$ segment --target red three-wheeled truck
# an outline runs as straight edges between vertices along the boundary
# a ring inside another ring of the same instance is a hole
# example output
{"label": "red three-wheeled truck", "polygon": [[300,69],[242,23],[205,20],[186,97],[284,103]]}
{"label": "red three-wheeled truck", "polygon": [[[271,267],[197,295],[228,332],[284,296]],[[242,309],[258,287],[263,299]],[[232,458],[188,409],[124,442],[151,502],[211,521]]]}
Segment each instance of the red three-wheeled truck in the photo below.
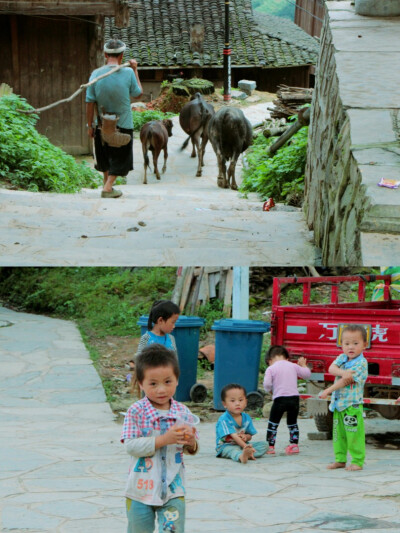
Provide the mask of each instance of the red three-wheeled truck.
{"label": "red three-wheeled truck", "polygon": [[[369,347],[364,353],[368,363],[368,376],[364,393],[364,405],[379,412],[383,417],[390,419],[400,419],[400,403],[396,401],[400,394],[400,300],[392,299],[390,291],[391,275],[359,275],[355,276],[299,277],[274,278],[271,323],[271,344],[278,344],[286,346],[293,361],[302,356],[306,357],[312,374],[308,387],[308,393],[300,396],[307,399],[307,413],[313,417],[319,431],[331,432],[332,423],[327,400],[318,400],[318,393],[333,381],[334,377],[328,373],[329,366],[341,352],[338,342],[343,327],[350,323],[365,325],[368,333]],[[281,290],[288,284],[302,285],[302,303],[298,305],[281,305]],[[311,303],[311,289],[320,284],[330,285],[330,302],[322,304]],[[378,282],[383,283],[383,301],[365,301],[366,284]],[[345,287],[356,287],[355,302],[339,302],[339,289],[341,285]]]}

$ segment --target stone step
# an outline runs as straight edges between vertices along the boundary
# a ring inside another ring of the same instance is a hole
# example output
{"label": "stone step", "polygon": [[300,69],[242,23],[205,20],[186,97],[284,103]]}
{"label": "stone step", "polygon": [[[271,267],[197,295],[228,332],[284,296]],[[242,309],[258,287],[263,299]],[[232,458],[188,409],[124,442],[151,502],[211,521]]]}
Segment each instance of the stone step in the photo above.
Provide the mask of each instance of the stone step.
{"label": "stone step", "polygon": [[400,235],[385,233],[373,233],[361,232],[361,245],[363,265],[368,266],[400,265]]}

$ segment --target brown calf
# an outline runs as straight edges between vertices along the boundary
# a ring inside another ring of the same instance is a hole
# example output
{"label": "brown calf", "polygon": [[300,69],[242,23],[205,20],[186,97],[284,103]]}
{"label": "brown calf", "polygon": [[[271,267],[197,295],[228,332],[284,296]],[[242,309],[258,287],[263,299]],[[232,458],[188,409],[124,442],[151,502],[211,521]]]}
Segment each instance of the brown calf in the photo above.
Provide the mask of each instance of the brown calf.
{"label": "brown calf", "polygon": [[144,176],[143,183],[147,185],[147,167],[151,168],[149,164],[148,149],[153,153],[153,160],[154,172],[158,180],[161,178],[157,167],[157,163],[159,155],[162,149],[164,152],[164,164],[161,172],[164,173],[166,169],[166,164],[168,156],[167,146],[168,142],[168,137],[172,136],[172,129],[173,125],[172,121],[168,119],[162,120],[154,120],[143,125],[140,132],[140,139],[142,144],[142,148],[144,160]]}

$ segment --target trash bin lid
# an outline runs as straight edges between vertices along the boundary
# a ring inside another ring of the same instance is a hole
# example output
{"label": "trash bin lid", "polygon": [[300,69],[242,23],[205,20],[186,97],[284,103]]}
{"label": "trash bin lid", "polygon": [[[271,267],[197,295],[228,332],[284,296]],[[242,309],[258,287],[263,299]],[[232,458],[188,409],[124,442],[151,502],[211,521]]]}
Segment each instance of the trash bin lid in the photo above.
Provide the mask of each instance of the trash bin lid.
{"label": "trash bin lid", "polygon": [[[179,316],[179,317],[174,327],[182,328],[183,327],[200,327],[204,325],[205,321],[203,318],[194,316]],[[140,326],[147,326],[148,322],[148,315],[141,315],[137,323]]]}
{"label": "trash bin lid", "polygon": [[211,329],[216,331],[220,331],[247,332],[257,332],[262,333],[266,332],[270,330],[270,323],[259,320],[249,320],[227,319],[221,319],[215,321]]}

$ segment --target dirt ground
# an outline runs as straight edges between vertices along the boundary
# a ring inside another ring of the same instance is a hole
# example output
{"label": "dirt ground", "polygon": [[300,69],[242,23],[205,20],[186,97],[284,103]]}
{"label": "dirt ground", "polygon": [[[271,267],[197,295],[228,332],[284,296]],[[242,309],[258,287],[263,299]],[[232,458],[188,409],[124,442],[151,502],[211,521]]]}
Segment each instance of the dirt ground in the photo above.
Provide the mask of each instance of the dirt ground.
{"label": "dirt ground", "polygon": [[[112,398],[110,402],[110,406],[115,414],[119,414],[127,409],[132,403],[138,399],[137,395],[132,391],[131,380],[132,373],[129,362],[133,359],[139,343],[140,337],[126,337],[108,336],[104,338],[92,338],[89,343],[99,352],[99,357],[96,366],[101,377],[105,388],[109,393]],[[212,408],[213,371],[205,370],[200,370],[197,382],[205,385],[209,392],[209,396],[204,403],[198,404],[190,402],[184,402],[204,420],[210,421],[214,419],[212,415],[214,412],[216,419],[220,414]]]}
{"label": "dirt ground", "polygon": [[[136,393],[132,390],[131,379],[132,374],[129,363],[135,355],[140,338],[109,336],[104,338],[91,338],[91,345],[95,347],[100,356],[96,364],[99,373],[103,381],[103,385],[111,397],[110,406],[116,415],[122,417],[124,412],[133,402],[139,399]],[[208,393],[207,399],[203,403],[185,402],[186,405],[204,421],[212,422],[217,420],[221,413],[213,408],[213,394],[214,374],[212,370],[198,366],[197,382],[206,386]],[[306,416],[306,407],[305,402],[301,402],[300,417]],[[262,410],[258,409],[250,412],[253,417],[262,416]],[[213,341],[209,338],[200,343],[200,347]],[[271,401],[267,396],[265,402]]]}

